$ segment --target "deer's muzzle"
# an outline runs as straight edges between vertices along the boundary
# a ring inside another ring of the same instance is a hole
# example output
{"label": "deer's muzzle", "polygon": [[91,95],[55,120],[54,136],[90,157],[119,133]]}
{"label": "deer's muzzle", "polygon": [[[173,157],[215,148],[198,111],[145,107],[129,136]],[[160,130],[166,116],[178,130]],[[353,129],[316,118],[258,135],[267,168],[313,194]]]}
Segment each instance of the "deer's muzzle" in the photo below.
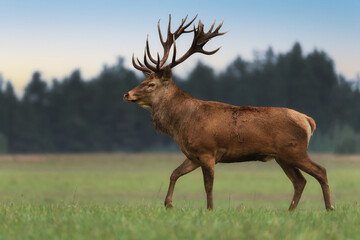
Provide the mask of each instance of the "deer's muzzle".
{"label": "deer's muzzle", "polygon": [[124,94],[124,95],[123,99],[128,102],[135,102],[135,99],[132,99],[129,93],[128,93]]}

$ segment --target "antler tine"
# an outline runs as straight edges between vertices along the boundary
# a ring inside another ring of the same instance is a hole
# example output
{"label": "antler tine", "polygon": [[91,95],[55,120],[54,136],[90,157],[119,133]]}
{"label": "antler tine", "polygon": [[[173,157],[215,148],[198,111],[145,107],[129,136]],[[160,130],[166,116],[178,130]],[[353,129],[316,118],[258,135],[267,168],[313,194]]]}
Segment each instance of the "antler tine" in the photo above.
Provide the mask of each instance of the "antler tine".
{"label": "antler tine", "polygon": [[156,68],[159,72],[160,70],[160,57],[158,52],[157,55],[157,61]]}
{"label": "antler tine", "polygon": [[174,33],[175,37],[175,41],[182,33],[189,33],[193,31],[194,30],[190,30],[186,31],[186,30],[194,21],[197,17],[197,15],[188,23],[184,26],[185,23],[188,17],[188,15],[184,18],[186,19],[182,19],[181,25],[179,27]]}
{"label": "antler tine", "polygon": [[146,44],[146,48],[147,54],[149,58],[152,63],[157,64],[157,62],[152,56],[150,52],[149,41],[148,43],[148,38],[147,36]]}
{"label": "antler tine", "polygon": [[223,19],[222,21],[219,25],[214,31],[214,33],[217,33],[218,35],[222,35],[226,33],[227,32],[221,33],[218,32],[222,26],[224,21]]}
{"label": "antler tine", "polygon": [[134,67],[138,70],[145,72],[149,72],[150,74],[151,70],[145,67],[145,66],[140,63],[139,59],[137,59],[137,60],[139,64],[138,66],[135,61],[134,54],[132,56],[132,63]]}
{"label": "antler tine", "polygon": [[171,14],[169,14],[169,18],[168,29],[168,33],[166,42],[168,42],[168,41],[171,37],[172,33],[171,32]]}
{"label": "antler tine", "polygon": [[222,21],[217,28],[213,31],[213,35],[216,36],[218,36],[226,34],[228,31],[227,31],[220,33],[219,31],[223,24],[224,20],[222,20]]}
{"label": "antler tine", "polygon": [[198,42],[198,45],[202,45],[203,46],[211,39],[217,36],[219,36],[224,34],[227,32],[221,33],[218,32],[221,27],[222,27],[223,21],[222,21],[216,29],[212,32],[211,31],[213,28],[213,26],[211,26],[210,30],[206,33],[203,32],[203,25],[201,22],[201,27],[199,23],[199,38],[201,38],[201,41]]}
{"label": "antler tine", "polygon": [[197,31],[199,32],[199,34],[200,36],[202,32],[203,33],[204,26],[201,20],[199,20]]}
{"label": "antler tine", "polygon": [[195,20],[197,18],[198,14],[196,14],[196,15],[188,24],[184,26],[183,31],[185,33],[189,33],[194,31],[194,29],[186,31],[185,29],[189,27]]}
{"label": "antler tine", "polygon": [[176,35],[175,36],[179,34],[179,31],[181,34],[181,31],[180,31],[187,19],[188,15],[183,19],[181,20],[181,24],[180,25],[177,29],[172,35]]}
{"label": "antler tine", "polygon": [[144,54],[144,63],[147,68],[152,71],[155,72],[156,68],[150,64],[148,63],[147,58],[146,52],[146,48],[145,47]]}
{"label": "antler tine", "polygon": [[214,54],[222,48],[220,47],[212,51],[206,51],[202,49],[201,50],[200,52],[206,55],[210,55]]}
{"label": "antler tine", "polygon": [[176,62],[176,49],[175,36],[173,36],[173,53],[172,62]]}
{"label": "antler tine", "polygon": [[158,22],[158,32],[161,44],[164,46],[165,42],[163,40],[162,34],[160,28],[160,19]]}
{"label": "antler tine", "polygon": [[137,57],[136,59],[138,63],[141,67],[145,67],[140,61]]}
{"label": "antler tine", "polygon": [[207,33],[210,33],[214,27],[215,23],[216,23],[216,19],[215,19],[212,25]]}

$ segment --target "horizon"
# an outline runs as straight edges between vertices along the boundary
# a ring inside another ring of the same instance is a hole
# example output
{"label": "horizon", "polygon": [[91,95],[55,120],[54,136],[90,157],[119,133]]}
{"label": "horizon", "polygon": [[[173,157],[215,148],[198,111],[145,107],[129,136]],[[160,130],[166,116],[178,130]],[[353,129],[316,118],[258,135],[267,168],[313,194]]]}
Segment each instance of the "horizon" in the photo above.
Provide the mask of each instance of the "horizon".
{"label": "horizon", "polygon": [[[201,19],[207,31],[216,18],[218,24],[224,19],[222,30],[230,32],[209,42],[204,49],[211,50],[221,46],[221,50],[213,56],[194,55],[174,70],[175,74],[183,76],[191,72],[197,62],[201,61],[218,71],[223,70],[239,56],[247,61],[254,61],[254,51],[264,52],[271,46],[276,55],[289,51],[297,41],[301,44],[304,56],[315,50],[324,51],[334,62],[336,73],[344,76],[348,80],[354,80],[360,72],[360,46],[357,42],[360,37],[360,19],[357,15],[360,8],[360,2],[347,0],[346,4],[334,1],[316,2],[307,1],[286,3],[279,1],[225,1],[221,3],[209,1],[183,1],[179,3],[167,3],[163,1],[156,1],[149,7],[146,1],[122,3],[110,0],[103,1],[49,2],[38,0],[29,2],[23,1],[0,1],[0,26],[2,38],[0,38],[0,73],[5,81],[11,81],[17,95],[21,96],[33,73],[38,70],[49,85],[53,79],[63,79],[76,69],[80,70],[85,79],[95,78],[105,66],[113,66],[119,57],[124,57],[124,66],[132,70],[131,57],[133,53],[138,57],[142,58],[147,34],[152,52],[161,51],[157,30],[157,24],[160,19],[162,33],[165,33],[168,21],[168,15],[172,14],[172,29],[174,29],[187,14],[192,18],[198,13],[197,20]],[[178,41],[180,55],[189,45],[189,38],[181,36]],[[145,10],[138,8],[145,5]]]}

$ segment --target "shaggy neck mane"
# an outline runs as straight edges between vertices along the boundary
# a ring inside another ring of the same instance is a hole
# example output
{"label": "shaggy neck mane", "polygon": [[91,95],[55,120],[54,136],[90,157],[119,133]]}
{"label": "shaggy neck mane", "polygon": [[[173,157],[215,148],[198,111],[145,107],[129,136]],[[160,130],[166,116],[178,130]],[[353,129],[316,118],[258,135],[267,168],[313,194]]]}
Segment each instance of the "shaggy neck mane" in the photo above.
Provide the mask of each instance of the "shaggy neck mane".
{"label": "shaggy neck mane", "polygon": [[192,96],[185,92],[181,89],[173,82],[171,82],[168,87],[168,92],[161,98],[157,101],[153,103],[151,111],[152,122],[155,128],[159,131],[173,137],[177,134],[181,124],[184,120],[184,115],[189,114],[191,105],[187,104],[190,101],[194,99]]}

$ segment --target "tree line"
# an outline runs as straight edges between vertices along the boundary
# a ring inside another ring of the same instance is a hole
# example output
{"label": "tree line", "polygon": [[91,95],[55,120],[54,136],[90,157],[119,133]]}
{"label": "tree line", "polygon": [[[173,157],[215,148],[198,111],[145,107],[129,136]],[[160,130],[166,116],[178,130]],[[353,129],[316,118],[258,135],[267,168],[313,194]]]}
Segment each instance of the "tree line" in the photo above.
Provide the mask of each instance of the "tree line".
{"label": "tree line", "polygon": [[[21,98],[16,97],[11,82],[0,81],[0,153],[87,152],[148,151],[178,151],[175,143],[168,137],[156,132],[151,124],[150,113],[134,104],[125,103],[122,99],[123,94],[145,79],[123,65],[124,60],[120,58],[117,64],[109,67],[105,66],[99,75],[89,80],[84,80],[80,71],[76,70],[60,81],[54,79],[50,85],[42,77],[40,72],[34,73]],[[173,77],[181,88],[199,99],[220,101],[236,105],[289,107],[304,113],[314,118],[318,126],[310,143],[310,150],[320,152],[351,153],[360,152],[360,91],[342,76],[336,73],[333,62],[325,52],[316,50],[306,55],[303,54],[300,43],[296,43],[287,53],[275,54],[270,48],[250,62],[238,57],[224,70],[217,73],[211,67],[199,62],[186,78]]]}

